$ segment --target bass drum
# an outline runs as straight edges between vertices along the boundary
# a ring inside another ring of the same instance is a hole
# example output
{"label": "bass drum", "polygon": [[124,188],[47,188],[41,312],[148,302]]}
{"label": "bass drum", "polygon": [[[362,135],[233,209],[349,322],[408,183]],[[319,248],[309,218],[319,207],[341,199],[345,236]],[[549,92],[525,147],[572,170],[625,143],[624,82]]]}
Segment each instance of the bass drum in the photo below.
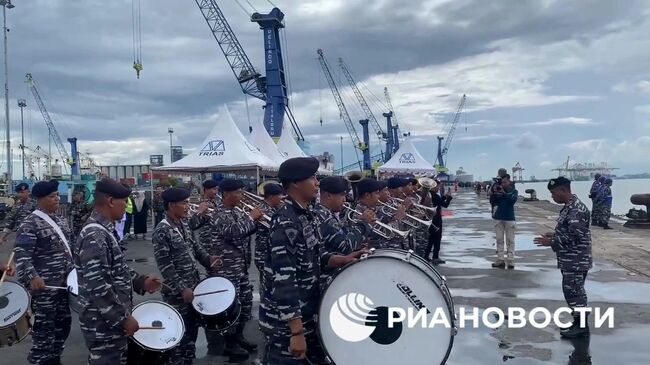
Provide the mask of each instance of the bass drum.
{"label": "bass drum", "polygon": [[0,348],[6,346],[11,346],[23,340],[30,333],[32,326],[32,322],[30,314],[30,306],[31,298],[29,292],[21,285],[15,282],[5,281],[0,287]]}
{"label": "bass drum", "polygon": [[[387,249],[374,251],[339,271],[325,291],[320,303],[318,328],[322,345],[330,359],[337,365],[353,365],[365,363],[421,365],[444,364],[448,359],[456,332],[453,301],[444,279],[432,266],[411,251]],[[390,329],[388,325],[388,307],[396,307],[408,311],[410,307],[416,314],[420,308],[425,308],[431,313],[427,315],[427,326],[437,309],[441,308],[450,326],[437,325],[432,328],[422,328],[421,323],[409,329],[405,321],[395,323]]]}

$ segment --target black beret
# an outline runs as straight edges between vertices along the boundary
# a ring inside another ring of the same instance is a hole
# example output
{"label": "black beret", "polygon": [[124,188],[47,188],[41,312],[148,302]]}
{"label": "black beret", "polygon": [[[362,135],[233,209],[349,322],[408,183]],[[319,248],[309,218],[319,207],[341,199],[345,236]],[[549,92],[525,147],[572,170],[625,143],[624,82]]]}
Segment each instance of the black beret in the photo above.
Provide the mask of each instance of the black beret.
{"label": "black beret", "polygon": [[318,159],[311,157],[298,157],[285,160],[280,166],[278,174],[278,178],[283,182],[297,182],[305,180],[315,175],[320,165]]}
{"label": "black beret", "polygon": [[161,196],[164,201],[168,203],[173,203],[183,201],[189,198],[190,194],[189,190],[181,188],[177,188],[171,187],[173,188],[169,188],[162,192]]}
{"label": "black beret", "polygon": [[219,186],[219,184],[217,181],[210,179],[209,180],[205,180],[202,184],[203,188],[206,189],[211,189]]}
{"label": "black beret", "polygon": [[408,180],[409,184],[417,185],[418,184],[418,180],[417,179],[413,177],[409,177]]}
{"label": "black beret", "polygon": [[550,180],[547,186],[548,190],[551,190],[557,187],[564,186],[570,187],[571,181],[568,179],[562,176],[559,177],[554,179]]}
{"label": "black beret", "polygon": [[41,181],[36,183],[32,189],[32,195],[38,198],[42,198],[47,196],[54,192],[58,191],[58,180],[51,180],[49,181]]}
{"label": "black beret", "polygon": [[382,190],[386,188],[387,188],[387,181],[383,180],[379,180],[378,182],[379,184],[380,190]]}
{"label": "black beret", "polygon": [[123,185],[112,179],[108,178],[104,178],[96,183],[96,191],[117,199],[125,199],[131,195],[131,189]]}
{"label": "black beret", "polygon": [[387,180],[387,185],[389,189],[395,189],[401,187],[403,187],[404,181],[403,179],[396,177],[392,177]]}
{"label": "black beret", "polygon": [[333,194],[342,194],[347,192],[349,187],[348,182],[346,179],[340,176],[332,176],[324,178],[320,182],[320,190]]}
{"label": "black beret", "polygon": [[270,183],[264,186],[264,197],[267,197],[275,195],[280,195],[284,192],[282,187],[278,184],[272,183]]}
{"label": "black beret", "polygon": [[376,192],[382,189],[378,181],[373,179],[368,178],[364,178],[358,183],[357,188],[357,192],[359,197],[363,197],[366,194]]}
{"label": "black beret", "polygon": [[29,185],[23,182],[24,183],[20,183],[15,187],[15,191],[18,192],[26,190],[29,191]]}
{"label": "black beret", "polygon": [[226,179],[222,181],[220,185],[220,189],[224,192],[230,192],[235,191],[244,187],[244,183],[240,180],[232,179]]}

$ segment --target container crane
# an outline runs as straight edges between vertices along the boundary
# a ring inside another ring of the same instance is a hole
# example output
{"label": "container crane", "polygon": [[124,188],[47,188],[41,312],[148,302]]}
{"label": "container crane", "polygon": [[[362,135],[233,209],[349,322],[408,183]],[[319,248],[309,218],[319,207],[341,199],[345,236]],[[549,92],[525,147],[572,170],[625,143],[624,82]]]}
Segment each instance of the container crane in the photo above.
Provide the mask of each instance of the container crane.
{"label": "container crane", "polygon": [[62,141],[42,100],[41,97],[31,73],[26,73],[26,80],[38,106],[42,115],[49,132],[62,159],[64,161],[71,166],[71,171],[72,175],[79,175],[78,163],[76,153],[76,138],[69,138],[68,141],[70,142],[74,157],[70,155],[65,148]]}
{"label": "container crane", "polygon": [[382,129],[381,127],[367,103],[363,95],[357,86],[357,84],[349,69],[342,58],[338,58],[339,66],[353,91],[367,119],[367,123],[361,123],[364,128],[364,141],[368,141],[365,139],[367,124],[371,125],[379,140],[387,140],[386,153],[384,163],[390,159],[390,150],[392,150],[392,133],[387,135]]}
{"label": "container crane", "polygon": [[255,69],[215,0],[195,0],[214,37],[223,53],[244,94],[265,101],[265,111],[263,124],[271,137],[277,141],[281,134],[285,111],[295,133],[302,142],[304,138],[289,107],[283,59],[279,33],[280,28],[284,27],[283,23],[284,15],[280,9],[274,8],[267,14],[253,13],[250,20],[259,24],[264,33],[265,61],[266,76],[263,76]]}
{"label": "container crane", "polygon": [[[359,168],[363,171],[370,171],[371,169],[370,154],[369,147],[359,139],[359,137],[353,124],[330,70],[328,63],[325,58],[322,49],[318,49],[317,52],[318,56],[318,60],[322,68],[340,112],[340,115],[344,122],[355,148],[355,152]],[[363,166],[359,158],[358,151],[362,151],[363,155]]]}
{"label": "container crane", "polygon": [[384,95],[389,109],[389,113],[383,113],[383,115],[387,120],[387,127],[391,126],[390,132],[391,132],[393,137],[392,141],[392,145],[393,149],[390,154],[397,152],[400,146],[400,132],[395,111],[393,107],[390,95],[387,87],[384,87]]}
{"label": "container crane", "polygon": [[[446,156],[451,145],[455,132],[458,123],[463,109],[466,101],[466,96],[467,95],[463,94],[459,102],[455,113],[451,123],[450,129],[448,133],[446,138],[438,136],[438,144],[437,161],[438,165],[435,166],[438,172],[443,173],[447,173],[448,171],[446,164]],[[444,147],[442,147],[442,139],[446,139]]]}

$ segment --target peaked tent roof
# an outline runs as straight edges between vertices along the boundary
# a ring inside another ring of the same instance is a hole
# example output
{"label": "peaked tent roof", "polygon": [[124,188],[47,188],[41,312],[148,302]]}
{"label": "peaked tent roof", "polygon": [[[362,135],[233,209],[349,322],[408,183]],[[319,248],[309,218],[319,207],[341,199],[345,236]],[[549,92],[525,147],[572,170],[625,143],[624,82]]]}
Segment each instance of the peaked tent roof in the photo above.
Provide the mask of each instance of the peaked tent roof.
{"label": "peaked tent roof", "polygon": [[298,145],[287,126],[288,123],[283,123],[281,135],[277,145],[278,150],[283,153],[287,155],[287,158],[304,157],[308,157],[302,149]]}
{"label": "peaked tent roof", "polygon": [[212,130],[198,148],[187,156],[175,162],[165,166],[154,168],[154,170],[195,172],[238,171],[259,168],[266,171],[273,171],[278,169],[279,165],[271,160],[249,143],[235,124],[226,106],[220,108],[218,118]]}
{"label": "peaked tent roof", "polygon": [[266,130],[260,120],[253,125],[252,133],[248,136],[248,141],[260,151],[265,156],[272,160],[278,166],[287,159],[287,155],[279,150],[277,146]]}
{"label": "peaked tent roof", "polygon": [[378,169],[379,172],[388,173],[400,173],[423,174],[434,174],[437,172],[431,163],[430,163],[421,155],[412,142],[410,137],[407,137],[393,157]]}

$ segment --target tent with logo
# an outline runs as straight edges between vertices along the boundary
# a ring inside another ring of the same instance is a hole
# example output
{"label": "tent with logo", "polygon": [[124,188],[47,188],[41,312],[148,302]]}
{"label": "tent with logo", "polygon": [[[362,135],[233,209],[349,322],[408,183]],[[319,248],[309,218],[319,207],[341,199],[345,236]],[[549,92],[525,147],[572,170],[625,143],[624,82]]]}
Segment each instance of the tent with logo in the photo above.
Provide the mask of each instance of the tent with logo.
{"label": "tent with logo", "polygon": [[165,166],[153,168],[158,171],[203,173],[208,172],[222,172],[265,171],[278,171],[279,163],[271,160],[250,143],[246,139],[234,122],[226,106],[220,109],[218,118],[212,130],[196,150],[180,160]]}
{"label": "tent with logo", "polygon": [[436,171],[432,164],[425,159],[419,152],[414,145],[410,137],[407,137],[398,150],[389,161],[388,161],[378,169],[379,173],[390,174],[402,174],[425,175],[432,175],[436,173]]}
{"label": "tent with logo", "polygon": [[268,133],[262,122],[258,120],[253,126],[252,132],[247,140],[254,146],[265,156],[272,160],[278,166],[287,159],[287,155],[279,150],[278,147]]}
{"label": "tent with logo", "polygon": [[[288,158],[303,157],[309,157],[298,145],[289,128],[288,123],[284,123],[282,127],[282,132],[277,144],[277,149]],[[318,175],[332,175],[334,171],[323,168],[321,163],[321,166],[318,171]]]}

